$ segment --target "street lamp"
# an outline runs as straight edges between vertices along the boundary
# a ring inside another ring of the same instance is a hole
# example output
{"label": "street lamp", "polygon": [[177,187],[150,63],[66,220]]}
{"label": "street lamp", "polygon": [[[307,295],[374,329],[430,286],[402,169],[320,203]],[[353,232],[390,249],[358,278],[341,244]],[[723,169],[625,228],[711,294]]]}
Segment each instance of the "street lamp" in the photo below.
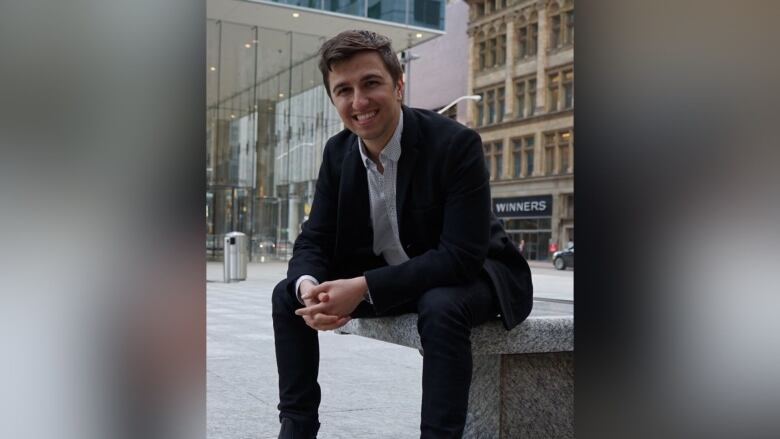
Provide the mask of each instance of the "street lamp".
{"label": "street lamp", "polygon": [[478,95],[465,95],[467,96],[462,96],[456,99],[448,105],[437,111],[439,114],[443,114],[453,106],[462,100],[466,99],[473,100],[477,102],[479,102],[480,101],[482,97]]}

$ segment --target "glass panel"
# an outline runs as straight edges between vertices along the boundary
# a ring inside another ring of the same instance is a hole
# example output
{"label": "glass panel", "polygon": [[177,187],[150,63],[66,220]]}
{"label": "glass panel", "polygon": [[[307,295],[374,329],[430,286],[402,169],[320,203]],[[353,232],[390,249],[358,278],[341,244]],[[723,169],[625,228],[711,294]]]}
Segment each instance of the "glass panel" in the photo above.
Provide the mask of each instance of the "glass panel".
{"label": "glass panel", "polygon": [[477,106],[477,115],[476,126],[482,126],[484,122],[484,97],[481,93],[480,96],[483,98],[476,104]]}
{"label": "glass panel", "polygon": [[324,0],[324,9],[330,11],[345,14],[360,16],[365,16],[365,0]]}
{"label": "glass panel", "polygon": [[569,151],[568,144],[560,146],[560,168],[559,172],[562,174],[568,172],[569,162]]}
{"label": "glass panel", "polygon": [[519,57],[522,58],[526,57],[528,53],[528,47],[527,49],[528,41],[528,27],[523,27],[519,29]]}
{"label": "glass panel", "polygon": [[515,111],[518,118],[523,118],[525,114],[525,81],[520,82],[516,83],[516,96]]}
{"label": "glass panel", "polygon": [[399,23],[406,23],[406,0],[368,0],[368,9],[367,14],[369,18],[379,19]]}
{"label": "glass panel", "polygon": [[504,65],[505,63],[506,51],[506,36],[507,35],[503,34],[499,36],[498,63],[500,65]]}
{"label": "glass panel", "polygon": [[488,117],[487,124],[492,124],[495,120],[495,110],[494,91],[487,91],[487,101]]}
{"label": "glass panel", "polygon": [[495,165],[495,178],[500,180],[503,176],[503,158],[502,143],[494,143]]}
{"label": "glass panel", "polygon": [[559,91],[558,93],[559,85],[559,74],[553,74],[548,76],[548,111],[556,111],[558,108],[558,103]]}
{"label": "glass panel", "polygon": [[504,109],[505,105],[504,94],[504,87],[498,89],[497,94],[497,122],[503,121],[504,117]]}
{"label": "glass panel", "polygon": [[561,15],[556,15],[552,17],[551,36],[551,41],[550,43],[552,48],[558,48],[561,42]]}
{"label": "glass panel", "polygon": [[296,6],[307,7],[317,9],[321,9],[321,4],[320,0],[271,0],[278,3],[291,5]]}
{"label": "glass panel", "polygon": [[295,239],[307,214],[325,140],[341,128],[341,122],[326,95],[318,69],[316,54],[323,38],[298,33],[277,31],[209,20],[207,24],[207,141],[207,176],[208,188],[206,204],[207,248],[209,255],[220,257],[224,233],[235,230],[249,234],[251,242],[250,258],[271,256],[267,248]]}
{"label": "glass panel", "polygon": [[444,28],[444,0],[413,0],[413,21],[409,24],[440,29]]}
{"label": "glass panel", "polygon": [[553,147],[545,148],[545,175],[549,175],[553,174],[554,170],[554,153],[555,149]]}

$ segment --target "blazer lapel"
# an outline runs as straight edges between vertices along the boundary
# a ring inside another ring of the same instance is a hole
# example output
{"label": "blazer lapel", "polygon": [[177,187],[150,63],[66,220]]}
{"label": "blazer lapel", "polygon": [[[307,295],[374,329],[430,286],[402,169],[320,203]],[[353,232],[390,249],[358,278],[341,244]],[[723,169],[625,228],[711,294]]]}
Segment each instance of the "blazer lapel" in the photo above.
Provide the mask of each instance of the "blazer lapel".
{"label": "blazer lapel", "polygon": [[418,126],[412,113],[407,107],[402,106],[404,123],[401,141],[401,147],[402,151],[397,171],[396,194],[396,207],[399,231],[401,230],[402,212],[408,197],[407,196],[414,171],[418,153],[416,146],[420,138]]}
{"label": "blazer lapel", "polygon": [[358,236],[366,227],[370,228],[370,209],[366,170],[358,150],[357,137],[352,137],[352,142],[349,147],[349,151],[344,157],[339,189],[337,216],[341,235]]}

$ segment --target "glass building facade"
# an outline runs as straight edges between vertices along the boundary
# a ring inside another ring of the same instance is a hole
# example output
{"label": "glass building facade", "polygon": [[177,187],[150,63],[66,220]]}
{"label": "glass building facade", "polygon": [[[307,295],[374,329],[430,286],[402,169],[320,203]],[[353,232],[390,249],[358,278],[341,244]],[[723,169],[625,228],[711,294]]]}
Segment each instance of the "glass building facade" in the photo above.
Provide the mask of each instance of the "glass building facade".
{"label": "glass building facade", "polygon": [[[309,212],[324,146],[328,138],[344,128],[325,91],[317,64],[317,51],[327,36],[299,32],[295,23],[277,23],[283,30],[269,28],[221,18],[207,20],[207,136],[206,251],[209,258],[222,259],[224,235],[234,230],[249,235],[251,261],[260,261],[290,258],[292,246]],[[287,0],[276,2],[258,2],[253,8],[280,7],[273,3],[339,13],[335,16],[325,13],[317,19],[339,21],[346,28],[360,28],[360,20],[350,16],[381,20],[408,35],[409,45],[413,35],[430,28],[439,34],[444,27],[444,0]]]}
{"label": "glass building facade", "polygon": [[286,257],[311,204],[315,182],[325,141],[342,128],[342,123],[326,95],[317,66],[316,52],[323,41],[321,37],[210,20],[208,24],[208,79],[206,196],[207,256],[222,257],[222,242],[225,232],[240,231],[250,236],[250,255],[253,260]]}
{"label": "glass building facade", "polygon": [[274,0],[274,2],[293,6],[297,6],[350,15],[415,26],[444,30],[445,0]]}

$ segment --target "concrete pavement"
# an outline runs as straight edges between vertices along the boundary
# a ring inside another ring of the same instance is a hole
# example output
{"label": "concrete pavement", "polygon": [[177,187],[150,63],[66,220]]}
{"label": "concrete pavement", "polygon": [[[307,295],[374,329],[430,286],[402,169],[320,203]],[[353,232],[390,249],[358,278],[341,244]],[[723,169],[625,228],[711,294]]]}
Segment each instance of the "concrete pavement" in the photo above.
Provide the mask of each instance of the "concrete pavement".
{"label": "concrete pavement", "polygon": [[[275,284],[285,276],[286,262],[249,264],[247,281],[227,284],[222,283],[222,263],[207,263],[207,418],[209,439],[275,439],[278,433],[277,382],[271,315],[271,293]],[[415,350],[366,338],[325,332],[320,334],[321,363],[319,380],[322,388],[320,419],[322,425],[319,438],[381,438],[394,439],[419,437],[422,364],[422,356]],[[559,272],[532,266],[536,293],[556,298],[571,298],[572,271]]]}

